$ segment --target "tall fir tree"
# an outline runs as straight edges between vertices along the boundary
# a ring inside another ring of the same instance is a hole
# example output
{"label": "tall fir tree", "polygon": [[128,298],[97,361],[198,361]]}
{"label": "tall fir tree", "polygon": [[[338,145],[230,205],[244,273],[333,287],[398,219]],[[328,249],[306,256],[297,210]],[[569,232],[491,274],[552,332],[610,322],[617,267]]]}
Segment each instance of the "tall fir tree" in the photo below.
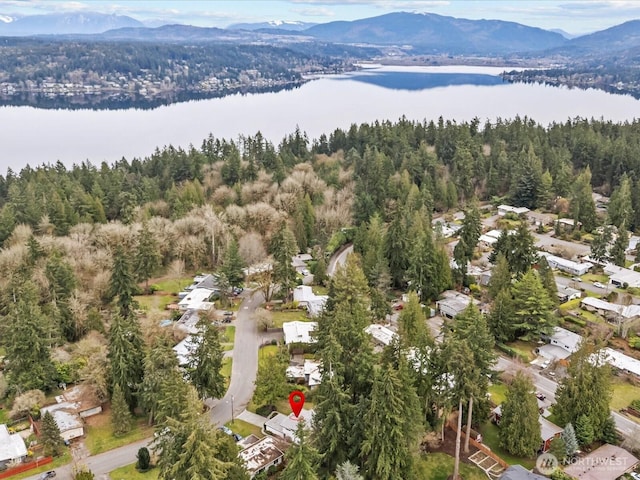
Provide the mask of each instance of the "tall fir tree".
{"label": "tall fir tree", "polygon": [[139,395],[140,397],[140,405],[148,415],[150,425],[157,419],[163,422],[164,418],[157,418],[158,414],[161,409],[160,403],[166,395],[165,391],[168,383],[173,380],[178,369],[178,361],[172,349],[170,341],[165,336],[160,336],[155,338],[149,348],[147,349],[143,364],[144,366],[144,376]]}
{"label": "tall fir tree", "polygon": [[297,443],[288,450],[286,454],[286,466],[280,475],[280,480],[318,480],[317,472],[320,459],[320,456],[309,440],[304,420],[299,419],[296,431]]}
{"label": "tall fir tree", "polygon": [[581,228],[590,233],[596,227],[597,219],[595,205],[592,195],[592,187],[591,183],[592,177],[591,171],[588,165],[585,170],[579,175],[574,183],[570,203],[571,212],[575,221],[581,223]]}
{"label": "tall fir tree", "polygon": [[516,336],[516,328],[514,322],[516,306],[512,297],[511,290],[508,288],[500,291],[494,300],[492,308],[488,318],[488,324],[489,328],[497,342],[507,342],[515,340]]}
{"label": "tall fir tree", "polygon": [[115,300],[119,315],[125,318],[130,317],[137,306],[137,302],[133,298],[137,291],[137,287],[133,275],[129,259],[122,246],[118,246],[114,252],[110,283],[109,288],[109,297]]}
{"label": "tall fir tree", "polygon": [[280,286],[288,299],[292,290],[296,282],[296,272],[292,264],[292,258],[298,251],[295,239],[285,221],[283,221],[272,238],[270,245],[270,251],[274,257],[273,278]]}
{"label": "tall fir tree", "polygon": [[488,286],[488,291],[491,298],[495,299],[502,290],[508,289],[511,287],[512,281],[511,269],[505,255],[501,253],[497,255],[494,267],[492,268],[491,275]]}
{"label": "tall fir tree", "polygon": [[610,251],[610,258],[612,262],[616,265],[621,267],[625,267],[626,263],[626,252],[629,242],[629,237],[628,232],[626,228],[626,224],[623,223],[618,230],[616,238]]}
{"label": "tall fir tree", "polygon": [[398,319],[398,331],[403,344],[406,346],[422,346],[432,344],[432,339],[427,327],[426,318],[418,297],[415,292],[408,293],[408,301],[401,312]]}
{"label": "tall fir tree", "polygon": [[233,287],[237,287],[241,286],[244,280],[244,263],[239,253],[239,246],[237,241],[235,238],[231,238],[226,249],[223,261],[222,272],[226,277],[230,286]]}
{"label": "tall fir tree", "polygon": [[547,259],[543,256],[541,256],[538,261],[538,273],[542,283],[544,287],[548,294],[549,298],[555,306],[558,302],[558,290],[554,274],[549,265]]}
{"label": "tall fir tree", "polygon": [[189,379],[196,389],[202,398],[219,398],[223,396],[225,391],[225,380],[221,373],[224,355],[220,342],[220,337],[218,327],[213,324],[203,315],[199,320],[197,325],[198,331],[193,337],[193,341],[196,345],[187,367],[188,375]]}
{"label": "tall fir tree", "polygon": [[551,330],[556,325],[556,320],[552,313],[553,307],[553,303],[547,291],[544,287],[537,271],[530,269],[512,288],[513,301],[515,306],[515,312],[513,320],[513,328],[517,337],[527,341],[538,340],[541,334],[551,334]]}
{"label": "tall fir tree", "polygon": [[634,221],[633,217],[634,213],[632,203],[632,196],[631,181],[626,172],[621,176],[620,183],[616,189],[614,189],[607,207],[608,223],[619,228],[625,225],[632,225]]}
{"label": "tall fir tree", "polygon": [[161,265],[161,255],[159,251],[159,247],[152,233],[149,229],[148,223],[144,222],[140,231],[137,236],[137,241],[134,262],[134,271],[138,281],[145,281],[145,290],[149,292],[149,280],[157,271]]}
{"label": "tall fir tree", "polygon": [[120,385],[116,383],[113,388],[113,392],[111,402],[111,418],[113,430],[115,436],[122,436],[126,434],[131,430],[132,424],[132,417],[127,403]]}
{"label": "tall fir tree", "polygon": [[[585,343],[572,355],[566,376],[561,379],[556,395],[556,406],[554,410],[561,424],[571,423],[575,426],[576,434],[578,434],[578,419],[585,414],[593,430],[595,439],[602,438],[607,420],[610,415],[610,404],[612,393],[611,385],[612,379],[611,368],[605,361],[602,351],[595,350],[594,346]],[[583,426],[587,423],[583,419]]]}
{"label": "tall fir tree", "polygon": [[109,333],[109,349],[108,356],[111,368],[111,382],[113,386],[119,385],[123,393],[129,408],[133,410],[137,404],[138,391],[143,379],[143,363],[144,353],[142,336],[138,322],[136,318],[124,318],[118,315],[114,315]]}
{"label": "tall fir tree", "polygon": [[565,455],[569,457],[573,456],[577,451],[579,446],[574,428],[572,423],[567,423],[561,435],[564,441],[566,451]]}
{"label": "tall fir tree", "polygon": [[501,418],[499,432],[500,446],[513,455],[530,458],[534,456],[541,444],[541,435],[538,406],[536,399],[532,393],[535,389],[532,381],[521,372],[518,371],[507,391],[506,396],[501,408]]}
{"label": "tall fir tree", "polygon": [[399,289],[405,285],[407,270],[409,266],[408,255],[409,247],[407,227],[404,208],[396,208],[391,217],[391,221],[387,229],[384,242],[385,252],[389,268],[391,278],[392,286]]}
{"label": "tall fir tree", "polygon": [[62,439],[60,430],[54,418],[50,412],[46,411],[42,418],[42,426],[40,442],[42,444],[45,455],[59,456],[61,453],[64,446],[64,440]]}

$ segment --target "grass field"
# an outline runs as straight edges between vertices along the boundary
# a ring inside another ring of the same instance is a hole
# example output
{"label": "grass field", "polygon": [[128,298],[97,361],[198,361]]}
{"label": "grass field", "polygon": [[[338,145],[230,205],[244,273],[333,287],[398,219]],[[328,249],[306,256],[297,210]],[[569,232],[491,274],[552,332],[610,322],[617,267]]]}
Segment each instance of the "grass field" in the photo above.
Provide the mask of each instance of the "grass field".
{"label": "grass field", "polygon": [[5,424],[7,423],[9,411],[7,407],[0,409],[0,424]]}
{"label": "grass field", "polygon": [[134,296],[134,298],[139,304],[141,308],[147,311],[156,310],[165,310],[167,305],[176,301],[177,301],[177,297],[172,295],[142,295],[140,296]]}
{"label": "grass field", "polygon": [[520,464],[528,469],[532,469],[535,465],[535,459],[529,459],[517,457],[511,455],[499,446],[499,439],[498,437],[499,427],[487,420],[482,426],[481,431],[483,438],[483,443],[487,445],[491,450],[506,462],[511,465],[516,464]]}
{"label": "grass field", "polygon": [[[449,476],[453,473],[454,462],[454,458],[444,453],[431,453],[423,455],[417,465],[418,472],[415,478],[420,478],[432,480],[447,480]],[[461,475],[464,480],[486,480],[487,476],[477,467],[462,463],[460,463],[460,471]]]}
{"label": "grass field", "polygon": [[613,393],[611,403],[611,409],[618,411],[617,410],[628,407],[633,400],[640,399],[640,387],[636,386],[624,381],[616,379],[613,384]]}
{"label": "grass field", "polygon": [[159,470],[155,468],[143,473],[139,472],[135,467],[135,464],[131,464],[117,469],[110,472],[109,476],[111,480],[157,480],[159,472]]}
{"label": "grass field", "polygon": [[85,428],[86,437],[85,444],[91,455],[95,455],[116,448],[153,436],[153,428],[148,426],[146,418],[137,418],[131,431],[126,435],[119,437],[113,436],[113,429],[109,412],[91,418]]}
{"label": "grass field", "polygon": [[150,283],[157,286],[159,291],[177,295],[181,291],[186,287],[190,285],[193,281],[193,276],[184,276],[186,277],[164,279],[159,281],[154,282]]}
{"label": "grass field", "polygon": [[526,342],[519,340],[512,342],[508,343],[507,345],[517,351],[530,361],[532,361],[535,357],[533,351],[537,345],[533,342]]}
{"label": "grass field", "polygon": [[330,290],[326,287],[322,286],[317,285],[319,286],[314,286],[313,285],[312,290],[315,295],[328,295],[329,291]]}
{"label": "grass field", "polygon": [[310,321],[310,319],[306,316],[305,312],[301,310],[302,311],[272,311],[272,316],[274,323],[274,328],[282,328],[282,324],[285,322],[298,321]]}
{"label": "grass field", "polygon": [[235,326],[227,326],[221,337],[221,342],[225,343],[229,343],[233,344],[235,340]]}
{"label": "grass field", "polygon": [[506,397],[507,386],[502,383],[496,383],[489,386],[488,391],[491,396],[491,400],[494,404],[499,405],[503,403]]}
{"label": "grass field", "polygon": [[603,274],[599,274],[587,273],[581,277],[582,280],[588,282],[592,283],[595,282],[599,282],[605,284],[607,284],[609,279],[608,276]]}
{"label": "grass field", "polygon": [[227,381],[227,387],[229,383],[231,375],[232,367],[232,359],[231,357],[228,357],[224,358],[222,367],[220,371],[223,376]]}
{"label": "grass field", "polygon": [[254,425],[239,419],[235,419],[233,422],[229,422],[224,425],[229,428],[235,433],[239,434],[243,437],[246,437],[252,434],[260,438],[264,436],[261,431],[260,427]]}

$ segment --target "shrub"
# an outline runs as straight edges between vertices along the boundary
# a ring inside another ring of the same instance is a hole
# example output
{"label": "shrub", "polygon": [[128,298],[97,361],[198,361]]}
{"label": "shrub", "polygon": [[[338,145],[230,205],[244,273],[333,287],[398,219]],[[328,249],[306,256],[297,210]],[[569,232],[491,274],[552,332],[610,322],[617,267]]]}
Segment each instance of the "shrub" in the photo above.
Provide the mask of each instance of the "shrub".
{"label": "shrub", "polygon": [[32,409],[37,408],[39,411],[39,407],[43,405],[45,400],[45,396],[43,392],[39,390],[30,390],[15,398],[12,409],[9,414],[12,419],[16,419],[24,417],[29,414]]}
{"label": "shrub", "polygon": [[147,471],[150,467],[150,455],[149,450],[145,447],[143,447],[138,450],[137,457],[136,469],[142,472]]}
{"label": "shrub", "polygon": [[275,406],[271,405],[262,405],[256,409],[256,413],[261,416],[268,417],[272,412],[276,410]]}
{"label": "shrub", "polygon": [[629,343],[630,347],[637,349],[640,349],[640,337],[630,337],[629,339]]}

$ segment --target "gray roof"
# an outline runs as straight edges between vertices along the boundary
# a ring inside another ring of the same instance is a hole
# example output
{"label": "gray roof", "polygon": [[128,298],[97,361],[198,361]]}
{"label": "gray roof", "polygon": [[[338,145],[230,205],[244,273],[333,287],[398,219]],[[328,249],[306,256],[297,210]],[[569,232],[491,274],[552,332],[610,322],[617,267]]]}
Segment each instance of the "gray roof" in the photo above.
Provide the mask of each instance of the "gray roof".
{"label": "gray roof", "polygon": [[504,472],[500,478],[500,480],[548,480],[548,478],[544,476],[532,473],[520,465],[512,465]]}

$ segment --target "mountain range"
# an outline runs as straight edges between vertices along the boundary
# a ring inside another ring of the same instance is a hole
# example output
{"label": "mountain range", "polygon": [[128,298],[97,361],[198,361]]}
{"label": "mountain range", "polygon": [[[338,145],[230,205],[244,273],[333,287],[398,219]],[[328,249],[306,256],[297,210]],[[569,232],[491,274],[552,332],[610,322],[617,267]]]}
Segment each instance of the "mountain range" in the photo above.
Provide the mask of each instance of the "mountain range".
{"label": "mountain range", "polygon": [[0,14],[0,36],[63,35],[96,40],[116,40],[174,42],[221,42],[270,44],[319,42],[323,44],[344,44],[399,48],[406,53],[415,54],[508,55],[514,54],[541,55],[550,54],[572,56],[635,48],[640,47],[640,20],[635,20],[598,32],[570,39],[562,32],[546,30],[517,23],[498,20],[470,20],[428,13],[396,12],[374,17],[351,21],[337,21],[321,24],[281,21],[233,24],[226,29],[197,27],[185,25],[166,25],[152,29],[132,17],[85,12],[26,16],[18,18]]}

